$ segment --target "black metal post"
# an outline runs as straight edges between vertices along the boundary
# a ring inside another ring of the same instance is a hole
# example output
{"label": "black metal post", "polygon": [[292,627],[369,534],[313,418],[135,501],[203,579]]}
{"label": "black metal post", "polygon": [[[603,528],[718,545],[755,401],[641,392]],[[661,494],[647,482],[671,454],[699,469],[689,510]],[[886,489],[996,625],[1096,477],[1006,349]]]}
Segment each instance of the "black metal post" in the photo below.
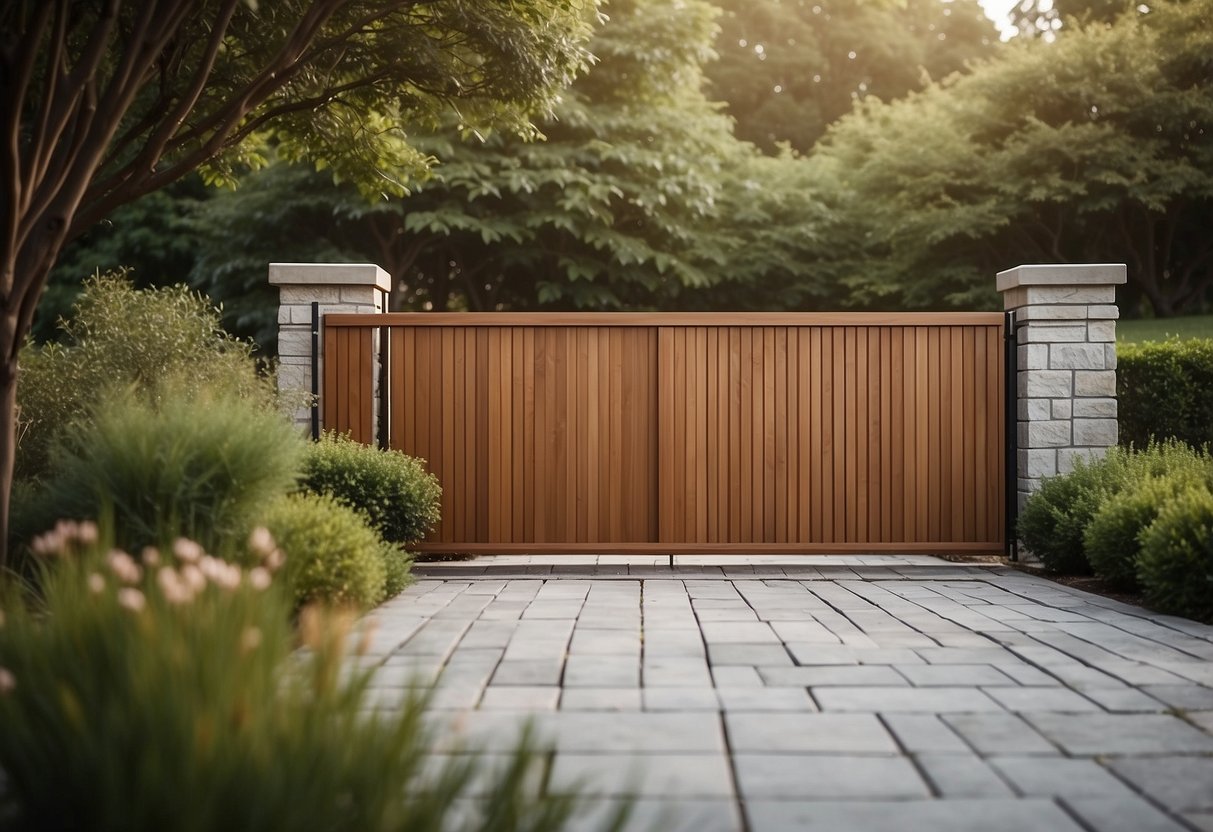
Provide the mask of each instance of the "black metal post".
{"label": "black metal post", "polygon": [[319,439],[320,433],[319,386],[319,359],[320,325],[319,302],[311,302],[311,412],[311,436],[314,441]]}
{"label": "black metal post", "polygon": [[389,404],[390,356],[390,327],[384,326],[379,328],[379,360],[378,444],[380,448],[385,450],[390,447],[389,422],[390,413]]}
{"label": "black metal post", "polygon": [[1016,322],[1014,311],[1007,311],[1005,315],[1004,333],[1005,437],[1005,543],[1007,556],[1013,561],[1018,561],[1018,550],[1016,532],[1018,510],[1017,437],[1018,410],[1017,405],[1018,392],[1017,375],[1018,371]]}

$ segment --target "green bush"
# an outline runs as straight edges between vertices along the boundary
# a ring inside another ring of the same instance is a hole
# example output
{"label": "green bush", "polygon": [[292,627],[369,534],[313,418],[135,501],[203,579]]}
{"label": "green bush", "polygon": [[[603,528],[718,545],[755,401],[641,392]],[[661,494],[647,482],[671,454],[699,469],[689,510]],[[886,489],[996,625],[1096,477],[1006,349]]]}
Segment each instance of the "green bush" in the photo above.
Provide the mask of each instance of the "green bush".
{"label": "green bush", "polygon": [[297,606],[319,602],[370,608],[382,600],[387,579],[383,542],[359,513],[327,495],[297,494],[277,500],[262,516],[262,520],[286,557],[286,579],[293,592]]}
{"label": "green bush", "polygon": [[436,478],[425,470],[421,461],[397,451],[385,451],[353,441],[350,437],[327,434],[309,447],[304,463],[304,487],[314,493],[331,495],[341,502],[363,512],[385,540],[406,544],[422,539],[439,518],[441,490]]}
{"label": "green bush", "polygon": [[1193,446],[1213,443],[1213,338],[1180,340],[1176,338],[1165,341],[1118,345],[1118,413],[1121,443],[1144,447],[1151,438],[1174,438]]}
{"label": "green bush", "polygon": [[434,746],[420,698],[407,697],[397,709],[374,711],[366,672],[350,672],[348,646],[362,640],[351,617],[309,608],[301,617],[298,635],[309,650],[294,654],[295,635],[288,623],[291,605],[264,564],[243,571],[180,542],[175,552],[139,559],[109,551],[92,526],[60,526],[39,548],[51,555],[39,599],[23,596],[14,584],[0,585],[0,767],[8,776],[0,802],[0,825],[15,832],[74,829],[137,832],[260,832],[267,829],[345,832],[436,832],[450,828],[456,814],[466,821],[460,828],[482,832],[546,832],[562,828],[578,809],[578,798],[537,794],[543,760],[524,747],[490,770],[470,755],[454,755],[443,765],[428,755]]}
{"label": "green bush", "polygon": [[393,598],[406,588],[412,581],[411,573],[412,559],[410,555],[397,544],[385,542],[380,546],[380,558],[384,565],[385,582],[381,600]]}
{"label": "green bush", "polygon": [[1091,568],[1084,553],[1083,536],[1086,527],[1098,509],[1106,492],[1118,490],[1126,461],[1125,454],[1114,449],[1103,459],[1086,464],[1080,461],[1072,472],[1046,479],[1039,490],[1030,497],[1018,518],[1017,533],[1027,549],[1041,559],[1047,570],[1066,574],[1090,574]]}
{"label": "green bush", "polygon": [[1145,449],[1112,448],[1100,459],[1087,463],[1080,461],[1072,472],[1046,479],[1039,490],[1032,495],[1019,516],[1017,531],[1026,548],[1041,559],[1047,570],[1067,574],[1091,574],[1092,566],[1087,557],[1085,535],[1088,527],[1105,502],[1126,488],[1152,477],[1175,477],[1182,481],[1204,481],[1213,476],[1213,466],[1207,454],[1174,439],[1162,442],[1152,442]]}
{"label": "green bush", "polygon": [[1153,522],[1161,508],[1178,493],[1191,484],[1187,479],[1176,476],[1163,477],[1149,477],[1129,485],[1119,493],[1110,496],[1099,508],[1086,528],[1084,536],[1085,551],[1095,573],[1121,588],[1132,589],[1137,588],[1137,563],[1141,550],[1140,535]]}
{"label": "green bush", "polygon": [[1205,621],[1213,620],[1213,494],[1206,486],[1189,487],[1162,507],[1153,523],[1142,533],[1138,575],[1148,603],[1162,611]]}
{"label": "green bush", "polygon": [[233,536],[245,535],[255,519],[268,504],[295,486],[304,441],[280,414],[227,392],[189,391],[169,382],[152,394],[125,390],[106,393],[88,418],[78,420],[58,437],[52,451],[52,473],[46,485],[47,500],[59,516],[96,519],[112,511],[118,545],[130,547],[163,543],[181,532],[214,548]]}
{"label": "green bush", "polygon": [[63,342],[27,346],[19,356],[17,477],[29,479],[46,475],[54,438],[68,425],[85,416],[107,389],[133,385],[149,391],[171,377],[185,393],[218,389],[271,409],[277,404],[273,386],[258,370],[249,344],[233,338],[221,329],[219,312],[203,297],[182,286],[139,291],[120,275],[109,275],[88,280],[70,318],[61,322]]}

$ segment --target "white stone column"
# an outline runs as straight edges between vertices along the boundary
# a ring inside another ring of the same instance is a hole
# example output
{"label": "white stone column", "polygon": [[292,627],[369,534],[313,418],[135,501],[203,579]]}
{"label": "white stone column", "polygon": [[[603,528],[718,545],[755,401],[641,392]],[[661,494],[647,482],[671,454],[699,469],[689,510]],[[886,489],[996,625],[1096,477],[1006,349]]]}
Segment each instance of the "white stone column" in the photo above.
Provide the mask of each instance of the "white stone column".
{"label": "white stone column", "polygon": [[1124,264],[1085,264],[1081,265],[1024,265],[997,274],[997,289],[1003,294],[1005,310],[1015,311],[1017,346],[1017,486],[1020,509],[1044,478],[1073,470],[1075,458],[1095,458],[1117,443],[1118,435],[1115,370],[1116,366],[1115,325],[1119,313],[1115,301],[1115,286],[1127,282]]}
{"label": "white stone column", "polygon": [[[391,287],[390,276],[381,268],[372,264],[319,264],[273,263],[269,265],[269,283],[280,288],[278,388],[284,392],[310,392],[312,351],[311,303],[318,303],[320,316],[330,313],[383,313],[386,308],[386,297]],[[310,424],[310,409],[303,407],[295,412],[294,422],[306,430]],[[323,336],[318,343],[319,378],[323,381]],[[374,370],[375,399],[378,400],[378,363],[376,359]],[[378,332],[374,335],[375,355],[378,355]]]}

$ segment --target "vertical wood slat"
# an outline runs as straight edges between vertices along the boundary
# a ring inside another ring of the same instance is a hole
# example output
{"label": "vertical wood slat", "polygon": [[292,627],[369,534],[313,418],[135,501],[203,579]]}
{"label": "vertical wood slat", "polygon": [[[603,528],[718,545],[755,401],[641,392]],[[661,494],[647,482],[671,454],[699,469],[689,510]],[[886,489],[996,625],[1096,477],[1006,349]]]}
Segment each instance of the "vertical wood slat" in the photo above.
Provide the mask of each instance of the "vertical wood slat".
{"label": "vertical wood slat", "polygon": [[[1002,536],[1002,327],[990,325],[904,325],[892,318],[888,324],[778,326],[390,326],[391,365],[389,384],[392,445],[423,458],[444,485],[442,524],[430,540],[469,543],[848,543],[999,542]],[[326,429],[348,430],[359,441],[373,442],[373,331],[370,327],[326,326],[323,416]]]}

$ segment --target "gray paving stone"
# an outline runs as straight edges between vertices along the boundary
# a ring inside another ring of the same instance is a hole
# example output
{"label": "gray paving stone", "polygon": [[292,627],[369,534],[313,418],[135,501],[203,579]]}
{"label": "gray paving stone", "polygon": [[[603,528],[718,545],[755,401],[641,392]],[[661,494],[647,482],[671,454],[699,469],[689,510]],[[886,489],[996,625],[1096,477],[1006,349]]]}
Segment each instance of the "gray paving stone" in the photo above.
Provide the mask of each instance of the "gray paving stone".
{"label": "gray paving stone", "polygon": [[724,753],[710,754],[581,754],[562,752],[556,754],[553,764],[549,788],[554,793],[579,793],[596,796],[633,796],[679,798],[728,798],[734,795],[729,759]]}
{"label": "gray paving stone", "polygon": [[896,753],[897,747],[889,733],[875,717],[867,714],[781,713],[747,713],[729,712],[724,716],[733,752],[843,753],[860,754],[873,754]]}
{"label": "gray paving stone", "polygon": [[[982,664],[998,666],[1023,664],[1022,660],[1009,650],[997,646],[985,647],[944,647],[918,649],[915,652],[930,664],[956,664],[965,665]],[[989,644],[988,640],[982,640]]]}
{"label": "gray paving stone", "polygon": [[1148,685],[1141,688],[1144,693],[1174,708],[1188,710],[1200,710],[1213,709],[1213,688],[1192,684],[1184,685]]}
{"label": "gray paving stone", "polygon": [[1168,706],[1136,689],[1130,688],[1119,689],[1111,688],[1094,688],[1083,691],[1083,695],[1095,702],[1106,710],[1115,713],[1160,713],[1166,711]]}
{"label": "gray paving stone", "polygon": [[1018,791],[1026,796],[1103,797],[1113,798],[1130,796],[1132,792],[1119,780],[1093,760],[1056,757],[997,757],[990,760],[991,765],[1013,784]]}
{"label": "gray paving stone", "polygon": [[894,665],[894,668],[914,685],[919,687],[1011,685],[1014,681],[996,668],[988,665],[969,665],[949,664],[931,665]]}
{"label": "gray paving stone", "polygon": [[1014,793],[1004,781],[980,758],[972,755],[948,754],[926,754],[916,756],[915,760],[934,790],[944,798],[1013,797]]}
{"label": "gray paving stone", "polygon": [[890,803],[875,801],[849,802],[823,801],[747,801],[745,808],[753,832],[905,832],[909,830],[928,830],[932,832],[1020,832],[1084,832],[1080,826],[1051,800],[992,799],[919,800]]}
{"label": "gray paving stone", "polygon": [[890,713],[881,715],[881,719],[892,732],[902,747],[911,754],[970,754],[971,750],[960,737],[935,714]]}
{"label": "gray paving stone", "polygon": [[1002,712],[999,705],[977,689],[960,687],[940,688],[815,687],[810,690],[814,698],[823,711],[943,713],[967,713]]}
{"label": "gray paving stone", "polygon": [[762,688],[765,684],[755,667],[743,666],[726,666],[712,666],[711,671],[715,686],[719,688],[737,688],[741,687]]}
{"label": "gray paving stone", "polygon": [[694,711],[719,711],[721,707],[715,691],[711,688],[682,686],[684,687],[642,687],[642,702],[644,711],[673,711],[677,712]]}
{"label": "gray paving stone", "polygon": [[704,659],[696,658],[664,657],[660,656],[655,657],[645,654],[642,668],[642,676],[644,687],[711,687],[712,681],[708,665]]}
{"label": "gray paving stone", "polygon": [[644,630],[643,653],[645,657],[682,657],[697,658],[706,656],[706,650],[702,637],[697,629],[673,630],[650,627],[647,619]]}
{"label": "gray paving stone", "polygon": [[1058,755],[1058,749],[1018,716],[1006,713],[986,714],[957,714],[944,716],[943,720],[978,752],[984,756],[1005,754]]}
{"label": "gray paving stone", "polygon": [[741,795],[746,800],[767,798],[802,799],[870,799],[885,800],[929,796],[929,791],[911,762],[905,758],[872,756],[768,754],[734,753],[734,763]]}
{"label": "gray paving stone", "polygon": [[1213,812],[1213,757],[1162,756],[1146,758],[1112,760],[1108,764],[1111,768],[1157,802],[1175,812]]}
{"label": "gray paving stone", "polygon": [[1183,826],[1143,800],[1134,796],[1112,798],[1102,796],[1083,798],[1065,798],[1063,802],[1096,832],[1188,832]]}
{"label": "gray paving stone", "polygon": [[[724,832],[741,832],[743,827],[737,802],[731,800],[698,798],[691,800],[666,800],[646,798],[627,798],[629,814],[626,832]],[[602,832],[626,799],[612,799],[589,799],[563,829],[567,832]],[[458,829],[477,828],[470,826],[463,826]]]}
{"label": "gray paving stone", "polygon": [[764,643],[755,644],[733,643],[715,643],[708,646],[708,659],[711,666],[738,665],[747,665],[751,666],[762,665],[770,666],[785,665],[792,665],[792,658],[782,644]]}
{"label": "gray paving stone", "polygon": [[523,659],[521,660],[503,660],[497,667],[491,679],[491,685],[547,686],[560,684],[563,665],[563,659]]}
{"label": "gray paving stone", "polygon": [[716,693],[724,711],[743,712],[766,712],[777,711],[812,712],[818,709],[804,688],[731,687],[719,685],[719,679]]}
{"label": "gray paving stone", "polygon": [[1098,705],[1076,692],[1063,688],[983,687],[983,691],[1009,711],[1024,713],[1029,712],[1057,712],[1062,713],[1103,712]]}
{"label": "gray paving stone", "polygon": [[877,665],[823,665],[804,667],[758,666],[758,672],[768,686],[800,687],[831,686],[908,686],[908,680],[889,667]]}
{"label": "gray paving stone", "polygon": [[641,711],[641,690],[638,686],[629,688],[563,688],[560,700],[560,710],[597,711]]}
{"label": "gray paving stone", "polygon": [[563,677],[563,685],[568,688],[583,687],[599,688],[608,687],[625,687],[640,686],[640,664],[637,657],[625,655],[570,654],[566,662]]}
{"label": "gray paving stone", "polygon": [[561,687],[554,686],[491,686],[485,689],[479,704],[481,710],[538,711],[555,709],[561,693]]}
{"label": "gray paving stone", "polygon": [[699,625],[705,641],[710,644],[737,643],[770,643],[777,644],[781,642],[769,624],[762,622],[705,622]]}
{"label": "gray paving stone", "polygon": [[725,747],[719,713],[604,713],[564,710],[550,714],[555,732],[555,744],[558,751],[608,754],[615,753],[723,753]]}
{"label": "gray paving stone", "polygon": [[573,633],[568,649],[569,654],[639,656],[641,645],[639,629],[592,629],[584,627],[580,621]]}
{"label": "gray paving stone", "polygon": [[1024,715],[1040,732],[1070,753],[1076,755],[1121,754],[1157,754],[1191,752],[1213,752],[1213,738],[1175,716],[1155,714],[1059,714],[1042,713]]}

